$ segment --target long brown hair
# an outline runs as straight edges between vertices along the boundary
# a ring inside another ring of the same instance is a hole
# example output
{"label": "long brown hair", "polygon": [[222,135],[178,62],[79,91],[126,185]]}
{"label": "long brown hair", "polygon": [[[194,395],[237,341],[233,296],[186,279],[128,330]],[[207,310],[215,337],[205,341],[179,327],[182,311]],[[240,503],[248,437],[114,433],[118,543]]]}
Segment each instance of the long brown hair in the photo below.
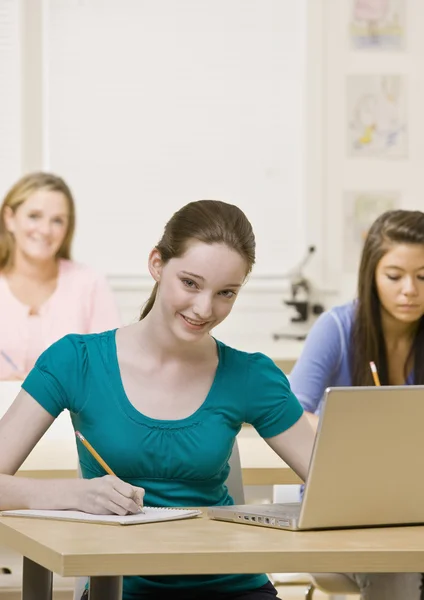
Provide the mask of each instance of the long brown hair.
{"label": "long brown hair", "polygon": [[[378,217],[371,227],[365,240],[360,264],[358,280],[358,296],[350,346],[350,355],[352,378],[352,384],[357,386],[374,385],[368,362],[375,361],[380,379],[382,385],[388,385],[388,364],[387,351],[383,334],[381,315],[381,305],[377,290],[375,277],[377,265],[393,244],[424,244],[424,213],[420,211],[392,210],[384,213]],[[424,315],[420,320],[410,352],[410,357],[414,359],[414,384],[424,384]],[[405,363],[405,380],[408,375],[406,369],[408,361]]]}
{"label": "long brown hair", "polygon": [[62,244],[57,253],[57,258],[71,259],[71,248],[75,227],[75,203],[70,189],[63,179],[50,173],[40,172],[34,172],[26,175],[16,182],[8,192],[3,201],[0,211],[0,271],[11,266],[13,258],[14,248],[15,241],[13,235],[7,230],[4,216],[7,206],[14,212],[33,194],[40,189],[44,190],[61,192],[65,196],[68,206],[68,229]]}
{"label": "long brown hair", "polygon": [[[245,259],[247,266],[247,275],[251,270],[255,261],[255,239],[252,227],[246,216],[237,206],[216,200],[199,200],[185,205],[173,215],[166,225],[161,239],[156,247],[164,264],[173,258],[181,257],[186,250],[188,244],[192,239],[208,244],[221,243],[236,251]],[[150,296],[142,310],[140,320],[146,317],[152,308],[155,301],[158,287],[156,283]]]}

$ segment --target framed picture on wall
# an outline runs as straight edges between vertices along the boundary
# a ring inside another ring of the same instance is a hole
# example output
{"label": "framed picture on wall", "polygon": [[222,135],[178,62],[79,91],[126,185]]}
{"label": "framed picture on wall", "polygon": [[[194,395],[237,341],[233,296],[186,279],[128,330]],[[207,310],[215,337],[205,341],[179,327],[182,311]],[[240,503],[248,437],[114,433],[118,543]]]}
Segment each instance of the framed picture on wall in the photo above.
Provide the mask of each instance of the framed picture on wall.
{"label": "framed picture on wall", "polygon": [[379,215],[388,210],[392,210],[400,207],[400,201],[401,195],[399,191],[350,191],[345,193],[343,200],[344,205],[343,210],[344,217],[343,230],[343,260],[344,272],[349,273],[356,273],[358,268],[361,253],[364,241],[370,226]]}
{"label": "framed picture on wall", "polygon": [[378,75],[350,75],[347,79],[347,91],[346,95],[347,107],[347,153],[350,157],[406,158],[407,154],[407,129],[405,80],[404,76],[384,74]]}
{"label": "framed picture on wall", "polygon": [[351,47],[356,50],[403,50],[405,47],[405,0],[351,0],[352,3],[351,20],[349,28]]}

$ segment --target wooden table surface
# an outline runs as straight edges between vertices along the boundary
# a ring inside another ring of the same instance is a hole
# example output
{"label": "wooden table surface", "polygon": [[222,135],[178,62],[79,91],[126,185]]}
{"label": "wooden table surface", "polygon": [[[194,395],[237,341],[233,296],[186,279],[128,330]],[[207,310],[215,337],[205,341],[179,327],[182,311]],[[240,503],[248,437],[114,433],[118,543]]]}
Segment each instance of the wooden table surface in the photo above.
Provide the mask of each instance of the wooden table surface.
{"label": "wooden table surface", "polygon": [[301,483],[300,479],[291,469],[268,445],[256,432],[252,427],[243,427],[237,438],[240,453],[243,481],[244,485],[258,485],[297,484]]}
{"label": "wooden table surface", "polygon": [[0,535],[3,544],[62,576],[76,576],[192,574],[278,572],[424,572],[424,527],[375,528],[313,532],[295,532],[215,521],[203,516],[194,519],[130,526],[113,526],[35,519],[0,517]]}
{"label": "wooden table surface", "polygon": [[[252,428],[243,428],[238,438],[244,485],[267,485],[299,483],[300,481],[297,476],[256,433]],[[18,475],[23,476],[42,478],[64,478],[76,476],[77,454],[75,442],[68,436],[62,440],[46,438],[41,440],[28,457],[18,472]]]}
{"label": "wooden table surface", "polygon": [[[17,475],[41,478],[63,478],[76,476],[77,455],[74,434],[69,416],[66,411],[59,416],[28,457],[20,469]],[[299,479],[295,474],[274,452],[259,436],[251,426],[244,426],[238,437],[244,485],[268,485],[300,483]],[[20,382],[0,382],[0,417],[7,410],[20,388]]]}

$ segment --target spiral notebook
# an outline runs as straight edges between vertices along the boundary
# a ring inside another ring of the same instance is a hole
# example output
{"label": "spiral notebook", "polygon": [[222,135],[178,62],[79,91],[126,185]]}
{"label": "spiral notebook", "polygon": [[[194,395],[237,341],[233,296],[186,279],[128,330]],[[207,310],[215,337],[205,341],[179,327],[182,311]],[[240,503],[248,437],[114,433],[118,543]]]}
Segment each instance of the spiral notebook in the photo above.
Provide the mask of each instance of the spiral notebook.
{"label": "spiral notebook", "polygon": [[100,515],[70,510],[10,510],[1,512],[1,516],[23,517],[74,521],[92,523],[115,525],[131,525],[190,518],[195,517],[201,514],[201,510],[190,509],[143,507],[143,512],[124,516],[114,515]]}

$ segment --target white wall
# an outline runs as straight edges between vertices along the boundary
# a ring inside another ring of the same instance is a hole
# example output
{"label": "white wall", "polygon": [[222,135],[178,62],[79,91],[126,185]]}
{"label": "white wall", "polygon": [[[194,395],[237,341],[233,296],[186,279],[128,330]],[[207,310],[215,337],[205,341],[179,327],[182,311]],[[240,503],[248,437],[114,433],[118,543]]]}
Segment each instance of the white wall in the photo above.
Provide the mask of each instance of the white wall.
{"label": "white wall", "polygon": [[[400,196],[400,208],[424,210],[424,179],[423,175],[424,155],[424,70],[422,65],[424,54],[423,24],[424,20],[424,3],[420,0],[407,0],[398,3],[405,6],[404,48],[400,51],[390,50],[354,50],[349,42],[349,25],[352,13],[353,0],[323,0],[324,41],[322,81],[325,92],[324,99],[322,148],[324,157],[323,169],[325,185],[323,191],[324,237],[324,269],[327,287],[338,287],[340,300],[350,298],[355,293],[356,273],[346,272],[343,239],[347,232],[348,225],[344,221],[345,192],[371,191],[376,192],[398,192]],[[377,74],[400,75],[406,84],[407,148],[406,156],[401,158],[385,157],[352,157],[347,154],[347,123],[349,119],[347,91],[347,78],[354,75],[372,75]]]}
{"label": "white wall", "polygon": [[47,0],[46,39],[47,105],[46,140],[49,169],[64,174],[74,189],[78,204],[78,227],[74,255],[111,275],[145,275],[147,253],[160,236],[165,222],[178,207],[198,198],[219,198],[238,204],[252,220],[258,239],[257,275],[280,273],[293,265],[305,248],[304,104],[306,37],[306,0],[214,0],[155,0],[84,0]]}
{"label": "white wall", "polygon": [[161,0],[154,3],[143,0],[0,0],[0,11],[9,11],[8,34],[12,33],[13,47],[5,60],[11,89],[15,95],[1,113],[10,131],[0,142],[0,193],[4,193],[22,172],[43,168],[58,172],[68,180],[76,195],[78,222],[74,256],[106,273],[116,292],[125,323],[136,317],[151,288],[146,267],[147,254],[173,211],[188,201],[204,197],[220,198],[239,204],[254,224],[258,246],[258,262],[231,320],[222,327],[222,335],[232,343],[252,344],[261,337],[261,349],[272,340],[272,334],[286,329],[294,312],[285,308],[282,300],[288,297],[287,282],[278,277],[300,260],[310,243],[319,249],[307,274],[318,284],[321,278],[322,246],[320,121],[315,116],[320,104],[321,27],[316,27],[320,4],[286,0],[239,0],[211,2],[207,0]]}
{"label": "white wall", "polygon": [[[419,0],[406,0],[405,47],[400,51],[356,51],[350,47],[348,29],[354,0],[178,0],[0,0],[0,30],[5,50],[0,57],[2,84],[11,94],[0,96],[0,188],[2,192],[25,168],[50,168],[65,175],[75,192],[79,217],[75,256],[106,273],[118,294],[125,319],[135,318],[150,289],[146,266],[146,253],[159,237],[165,222],[174,210],[188,201],[203,197],[221,198],[239,204],[252,220],[258,240],[258,263],[232,318],[225,325],[225,335],[270,338],[271,333],[286,328],[291,312],[285,311],[281,300],[288,295],[286,283],[276,277],[297,263],[307,245],[315,244],[318,250],[307,272],[327,306],[354,296],[356,275],[345,271],[343,253],[345,192],[398,190],[404,208],[423,208],[424,116],[424,72],[421,68],[424,45],[421,26],[424,16],[424,4]],[[351,74],[400,74],[406,79],[408,154],[402,159],[352,158],[346,153],[347,79]]]}
{"label": "white wall", "polygon": [[0,191],[4,192],[10,184],[20,176],[22,167],[21,161],[22,147],[21,109],[22,87],[21,72],[22,68],[21,53],[21,8],[20,3],[13,0],[1,0],[0,5],[0,132]]}

